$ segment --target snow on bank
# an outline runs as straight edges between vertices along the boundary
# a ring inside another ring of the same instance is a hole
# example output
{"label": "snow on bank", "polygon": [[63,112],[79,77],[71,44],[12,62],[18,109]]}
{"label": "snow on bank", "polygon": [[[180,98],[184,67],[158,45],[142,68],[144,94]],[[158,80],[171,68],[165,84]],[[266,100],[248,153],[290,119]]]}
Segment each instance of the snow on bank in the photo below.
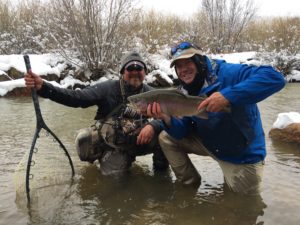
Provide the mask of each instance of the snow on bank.
{"label": "snow on bank", "polygon": [[18,79],[16,80],[6,81],[0,82],[0,96],[4,96],[5,95],[10,91],[11,91],[16,88],[19,87],[25,87],[25,83],[24,79]]}
{"label": "snow on bank", "polygon": [[[148,56],[146,61],[153,67],[151,72],[146,76],[145,83],[152,83],[159,78],[171,85],[173,84],[172,78],[177,80],[177,77],[174,68],[170,68],[170,61],[167,55],[168,50],[163,51],[158,54],[153,54]],[[55,74],[59,77],[61,73],[67,66],[66,61],[58,54],[45,54],[41,55],[30,55],[29,54],[32,66],[32,70],[39,75]],[[218,59],[223,59],[230,63],[245,63],[255,65],[267,64],[255,58],[256,52],[242,52],[240,53],[210,55],[211,58]],[[22,55],[0,55],[0,76],[4,76],[8,77],[7,71],[11,68],[14,68],[21,72],[25,72],[25,65]],[[73,76],[68,76],[63,80],[59,84],[55,82],[50,82],[57,86],[66,87],[74,86],[74,84],[91,85],[110,79],[117,79],[117,75],[109,72],[107,74],[96,81],[87,82],[83,82],[72,77]],[[8,92],[18,87],[24,87],[24,79],[19,79],[4,82],[0,82],[0,96],[4,96]],[[287,77],[287,81],[292,79],[300,81],[300,71],[294,70]]]}
{"label": "snow on bank", "polygon": [[300,71],[296,70],[292,70],[291,72],[292,73],[286,76],[287,81],[295,80],[300,81]]}
{"label": "snow on bank", "polygon": [[277,118],[273,125],[273,129],[274,128],[282,129],[293,123],[300,123],[300,113],[296,112],[288,112],[286,113],[279,113]]}
{"label": "snow on bank", "polygon": [[[45,54],[41,55],[29,55],[31,63],[32,69],[35,73],[41,75],[54,74],[58,76],[59,77],[61,73],[64,69],[66,66],[65,60],[58,54]],[[14,68],[19,71],[22,72],[26,72],[26,69],[23,57],[23,55],[0,55],[0,73],[3,72],[10,70],[8,69]]]}
{"label": "snow on bank", "polygon": [[211,55],[211,58],[216,59],[222,59],[229,63],[236,63],[240,64],[241,63],[245,63],[249,62],[249,59],[253,59],[256,53],[257,52],[240,52],[240,53],[222,54]]}

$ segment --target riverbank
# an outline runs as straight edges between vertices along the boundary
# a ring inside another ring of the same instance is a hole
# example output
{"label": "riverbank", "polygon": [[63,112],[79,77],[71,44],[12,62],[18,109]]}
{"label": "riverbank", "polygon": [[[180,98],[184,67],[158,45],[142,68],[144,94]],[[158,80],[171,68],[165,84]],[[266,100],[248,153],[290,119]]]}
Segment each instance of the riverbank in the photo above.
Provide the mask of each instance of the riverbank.
{"label": "riverbank", "polygon": [[[102,71],[92,71],[85,69],[83,63],[75,59],[71,63],[58,54],[43,54],[41,55],[30,55],[31,62],[33,71],[47,81],[52,83],[53,85],[71,89],[82,88],[111,79],[119,79],[118,67]],[[288,82],[300,82],[300,54],[293,56],[278,55],[274,57],[271,53],[242,52],[237,53],[213,55],[209,55],[210,58],[223,59],[231,63],[242,63],[254,65],[269,65],[273,66],[283,73]],[[26,96],[30,94],[30,90],[26,89],[23,77],[26,70],[22,55],[0,55],[0,97],[19,96]],[[155,87],[168,87],[178,84],[178,79],[176,73],[173,68],[169,68],[170,61],[166,52],[159,54],[149,54],[144,56],[146,60],[147,67],[149,71],[145,79],[145,83]]]}

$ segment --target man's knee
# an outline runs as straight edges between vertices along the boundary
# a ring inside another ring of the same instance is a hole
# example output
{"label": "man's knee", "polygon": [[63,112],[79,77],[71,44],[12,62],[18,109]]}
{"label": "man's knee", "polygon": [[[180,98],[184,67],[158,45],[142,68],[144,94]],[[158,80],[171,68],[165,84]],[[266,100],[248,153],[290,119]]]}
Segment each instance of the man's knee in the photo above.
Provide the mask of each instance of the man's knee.
{"label": "man's knee", "polygon": [[99,139],[97,131],[89,127],[90,128],[86,128],[79,130],[75,140],[75,144],[77,152],[78,155],[81,161],[87,161],[92,163],[93,162],[101,155],[101,152],[98,145]]}
{"label": "man's knee", "polygon": [[100,168],[102,174],[105,175],[115,175],[120,176],[123,174],[127,173],[131,165],[132,161],[135,159],[126,153],[127,152],[116,150],[110,151],[110,150],[104,152],[101,158],[99,158]]}
{"label": "man's knee", "polygon": [[173,145],[176,143],[176,139],[175,139],[168,134],[167,132],[163,131],[159,134],[159,143],[163,150],[164,150],[164,148],[168,146]]}
{"label": "man's knee", "polygon": [[263,163],[261,162],[254,164],[233,165],[229,163],[225,162],[219,162],[219,164],[222,168],[225,180],[229,188],[234,192],[245,195],[259,195],[261,190],[262,179],[263,173]]}

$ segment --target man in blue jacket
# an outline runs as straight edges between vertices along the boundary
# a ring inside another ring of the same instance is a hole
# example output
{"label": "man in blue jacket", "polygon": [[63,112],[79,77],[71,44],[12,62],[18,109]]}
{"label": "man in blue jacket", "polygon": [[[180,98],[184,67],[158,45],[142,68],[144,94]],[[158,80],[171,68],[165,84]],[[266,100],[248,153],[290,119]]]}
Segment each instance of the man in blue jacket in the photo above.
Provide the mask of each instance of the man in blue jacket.
{"label": "man in blue jacket", "polygon": [[[175,70],[182,85],[180,89],[190,95],[206,95],[207,99],[198,106],[198,110],[205,108],[209,115],[208,120],[195,117],[176,118],[162,113],[158,102],[148,106],[147,115],[164,120],[162,126],[164,130],[159,137],[160,144],[178,180],[184,184],[200,186],[201,177],[189,158],[187,153],[193,153],[199,155],[210,156],[218,162],[223,172],[225,181],[232,191],[244,194],[259,194],[264,162],[266,154],[265,139],[259,110],[256,103],[266,98],[284,87],[285,81],[281,74],[269,66],[253,66],[227,63],[223,60],[209,60],[199,49],[189,42],[184,42],[171,49],[172,58],[171,67],[175,66]],[[231,113],[220,112],[226,105],[231,107]]]}

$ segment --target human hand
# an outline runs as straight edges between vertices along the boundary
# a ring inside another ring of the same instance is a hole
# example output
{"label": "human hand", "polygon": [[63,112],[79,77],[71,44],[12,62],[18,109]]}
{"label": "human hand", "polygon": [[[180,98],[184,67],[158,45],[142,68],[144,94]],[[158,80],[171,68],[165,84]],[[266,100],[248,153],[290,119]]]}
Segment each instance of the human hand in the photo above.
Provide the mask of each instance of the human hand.
{"label": "human hand", "polygon": [[206,107],[206,111],[209,112],[218,112],[225,108],[225,107],[229,105],[229,101],[219,92],[215,92],[202,102],[200,104],[197,109],[200,111],[202,109]]}
{"label": "human hand", "polygon": [[26,86],[29,88],[34,88],[34,87],[38,90],[40,90],[42,87],[44,81],[43,80],[40,76],[37,75],[30,71],[29,73],[26,73],[24,78]]}
{"label": "human hand", "polygon": [[152,103],[154,104],[149,104],[147,108],[147,116],[152,117],[157,119],[161,119],[165,121],[166,124],[169,124],[171,119],[172,118],[168,115],[162,112],[161,109],[160,104],[156,102]]}
{"label": "human hand", "polygon": [[136,143],[137,145],[141,145],[151,143],[149,142],[153,139],[155,132],[153,126],[148,124],[148,125],[145,126],[140,132],[137,138],[137,142]]}

